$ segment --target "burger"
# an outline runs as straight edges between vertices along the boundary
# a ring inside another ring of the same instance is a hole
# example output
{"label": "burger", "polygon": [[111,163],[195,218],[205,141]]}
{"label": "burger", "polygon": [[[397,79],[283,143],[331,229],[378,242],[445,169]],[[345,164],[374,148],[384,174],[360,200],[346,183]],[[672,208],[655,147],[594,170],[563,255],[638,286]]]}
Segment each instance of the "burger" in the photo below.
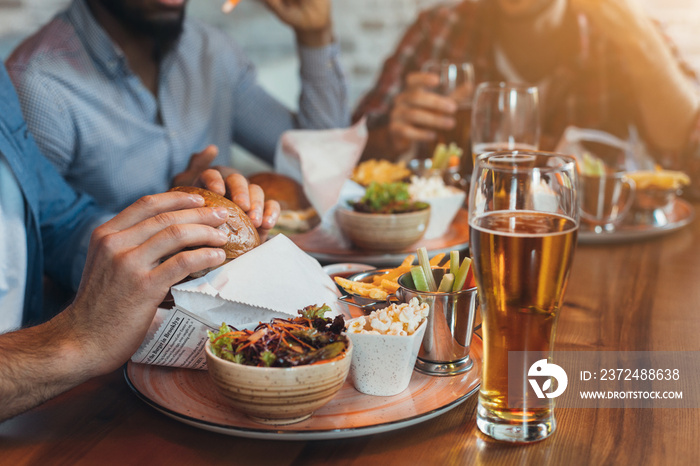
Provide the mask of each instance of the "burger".
{"label": "burger", "polygon": [[[253,225],[248,216],[239,206],[232,201],[226,198],[208,190],[200,188],[185,186],[171,188],[171,191],[182,192],[192,194],[197,194],[204,198],[206,207],[225,207],[228,211],[228,220],[217,228],[223,231],[228,235],[228,242],[221,247],[226,253],[226,259],[223,265],[245,253],[253,249],[261,244],[260,238],[256,229]],[[189,275],[193,278],[199,278],[215,268],[210,268]]]}
{"label": "burger", "polygon": [[320,219],[304,193],[302,186],[295,180],[282,174],[271,172],[261,172],[248,177],[249,183],[259,185],[264,191],[266,200],[276,200],[280,205],[281,211],[273,232],[292,234],[306,232],[320,223]]}

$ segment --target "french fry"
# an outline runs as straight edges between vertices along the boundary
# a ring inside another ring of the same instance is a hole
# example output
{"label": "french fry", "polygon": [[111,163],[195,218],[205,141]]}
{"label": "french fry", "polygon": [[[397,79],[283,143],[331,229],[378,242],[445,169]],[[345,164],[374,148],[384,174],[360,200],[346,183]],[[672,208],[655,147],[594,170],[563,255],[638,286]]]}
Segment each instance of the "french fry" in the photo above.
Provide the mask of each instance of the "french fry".
{"label": "french fry", "polygon": [[399,286],[397,282],[384,279],[381,283],[381,287],[385,290],[391,293],[395,293],[399,288]]}
{"label": "french fry", "polygon": [[[398,278],[402,275],[411,271],[412,264],[416,261],[416,256],[412,254],[406,257],[398,267],[389,270],[383,274],[378,274],[372,277],[372,281],[363,282],[350,280],[340,277],[334,277],[335,282],[349,293],[364,297],[368,297],[377,300],[386,300],[389,294],[395,294],[399,287],[398,282]],[[438,262],[444,258],[444,254],[440,254],[436,256]]]}
{"label": "french fry", "polygon": [[409,271],[410,270],[410,266],[414,264],[413,263],[415,260],[416,256],[412,254],[410,255],[408,255],[402,262],[400,266],[401,267],[409,267]]}
{"label": "french fry", "polygon": [[352,288],[352,282],[342,277],[337,276],[333,278],[335,279],[334,280],[338,285],[347,290]]}
{"label": "french fry", "polygon": [[368,296],[373,299],[380,300],[386,300],[388,296],[388,293],[380,288],[373,288],[369,290]]}
{"label": "french fry", "polygon": [[334,279],[336,283],[348,291],[357,291],[371,288],[372,284],[361,282],[349,280],[342,277],[337,277],[337,275]]}
{"label": "french fry", "polygon": [[401,266],[392,270],[386,274],[381,276],[382,281],[384,280],[395,281],[402,275],[405,273],[410,272],[411,266]]}

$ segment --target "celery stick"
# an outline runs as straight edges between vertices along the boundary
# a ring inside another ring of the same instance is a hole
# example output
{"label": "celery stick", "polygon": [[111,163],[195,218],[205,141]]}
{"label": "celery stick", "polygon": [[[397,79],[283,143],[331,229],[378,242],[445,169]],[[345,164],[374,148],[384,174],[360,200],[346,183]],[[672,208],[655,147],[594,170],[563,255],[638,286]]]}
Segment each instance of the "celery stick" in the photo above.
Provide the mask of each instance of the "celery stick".
{"label": "celery stick", "polygon": [[448,155],[447,148],[444,143],[439,143],[436,147],[433,154],[431,166],[434,169],[442,169],[446,164],[448,159]]}
{"label": "celery stick", "polygon": [[450,273],[456,276],[458,272],[460,264],[459,263],[459,252],[457,251],[451,251],[450,254]]}
{"label": "celery stick", "polygon": [[471,262],[471,258],[467,257],[462,261],[462,263],[457,274],[456,274],[453,286],[453,291],[458,291],[462,289],[465,283],[468,273]]}
{"label": "celery stick", "polygon": [[452,291],[452,289],[454,282],[454,275],[450,273],[446,273],[448,274],[444,274],[442,279],[438,288],[438,292],[447,293]]}
{"label": "celery stick", "polygon": [[422,268],[419,266],[415,266],[411,268],[411,275],[415,286],[417,291],[425,292],[429,291],[425,275]]}
{"label": "celery stick", "polygon": [[426,247],[422,247],[417,249],[417,254],[420,267],[422,267],[424,272],[429,292],[437,292],[437,286],[435,282],[428,256]]}

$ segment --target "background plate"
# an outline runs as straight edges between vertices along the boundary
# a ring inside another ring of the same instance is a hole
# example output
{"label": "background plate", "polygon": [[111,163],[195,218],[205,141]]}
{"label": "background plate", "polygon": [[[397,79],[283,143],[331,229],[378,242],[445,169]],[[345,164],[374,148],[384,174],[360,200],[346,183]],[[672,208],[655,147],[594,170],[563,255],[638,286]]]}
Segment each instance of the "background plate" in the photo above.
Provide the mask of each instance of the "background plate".
{"label": "background plate", "polygon": [[469,236],[468,214],[466,209],[460,209],[457,214],[447,233],[441,237],[429,240],[421,240],[409,247],[401,251],[393,253],[384,253],[353,248],[347,249],[338,247],[333,243],[326,240],[315,230],[306,233],[289,236],[296,245],[322,263],[349,262],[360,262],[378,267],[387,266],[397,266],[409,254],[415,254],[417,247],[426,247],[430,256],[440,253],[448,253],[452,250],[464,251],[468,248]]}
{"label": "background plate", "polygon": [[694,218],[694,208],[686,200],[676,198],[669,207],[664,209],[664,214],[668,223],[662,226],[647,224],[623,224],[617,227],[615,231],[597,233],[593,231],[580,228],[578,235],[578,242],[585,244],[601,244],[625,242],[651,238],[670,233],[678,230],[686,226],[692,222]]}
{"label": "background plate", "polygon": [[225,404],[222,397],[217,392],[206,371],[183,369],[128,363],[124,370],[126,380],[130,388],[145,402],[159,411],[181,422],[203,429],[224,434],[250,438],[289,440],[306,440],[348,438],[385,432],[413,425],[437,416],[459,405],[478,390],[480,382],[482,350],[481,338],[474,336],[470,354],[474,361],[474,367],[465,374],[449,377],[438,377],[428,376],[414,371],[409,387],[400,394],[389,397],[368,396],[357,392],[348,379],[337,395],[327,404],[313,414],[311,418],[302,422],[286,426],[269,426],[257,423]]}

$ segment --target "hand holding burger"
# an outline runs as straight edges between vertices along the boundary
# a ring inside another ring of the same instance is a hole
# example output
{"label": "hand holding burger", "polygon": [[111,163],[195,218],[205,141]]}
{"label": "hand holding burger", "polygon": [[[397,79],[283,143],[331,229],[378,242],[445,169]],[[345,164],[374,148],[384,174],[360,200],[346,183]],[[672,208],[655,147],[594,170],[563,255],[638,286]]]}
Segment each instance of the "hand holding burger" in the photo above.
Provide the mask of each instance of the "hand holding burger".
{"label": "hand holding burger", "polygon": [[253,226],[258,229],[258,233],[263,243],[269,232],[275,225],[280,215],[280,205],[271,198],[266,201],[266,194],[261,187],[247,180],[243,175],[236,173],[230,175],[224,180],[218,170],[209,169],[202,172],[195,183],[196,187],[204,188],[221,196],[225,196],[230,199],[248,215]]}
{"label": "hand holding burger", "polygon": [[[230,200],[211,191],[202,188],[194,187],[183,186],[172,188],[170,191],[187,193],[201,196],[204,200],[204,206],[212,208],[225,208],[228,216],[224,223],[217,228],[226,234],[227,242],[221,248],[225,252],[226,260],[215,268],[228,262],[260,245],[261,241],[257,231],[253,225],[251,220],[241,208],[237,204]],[[189,275],[195,278],[202,276],[214,268],[209,268]]]}

